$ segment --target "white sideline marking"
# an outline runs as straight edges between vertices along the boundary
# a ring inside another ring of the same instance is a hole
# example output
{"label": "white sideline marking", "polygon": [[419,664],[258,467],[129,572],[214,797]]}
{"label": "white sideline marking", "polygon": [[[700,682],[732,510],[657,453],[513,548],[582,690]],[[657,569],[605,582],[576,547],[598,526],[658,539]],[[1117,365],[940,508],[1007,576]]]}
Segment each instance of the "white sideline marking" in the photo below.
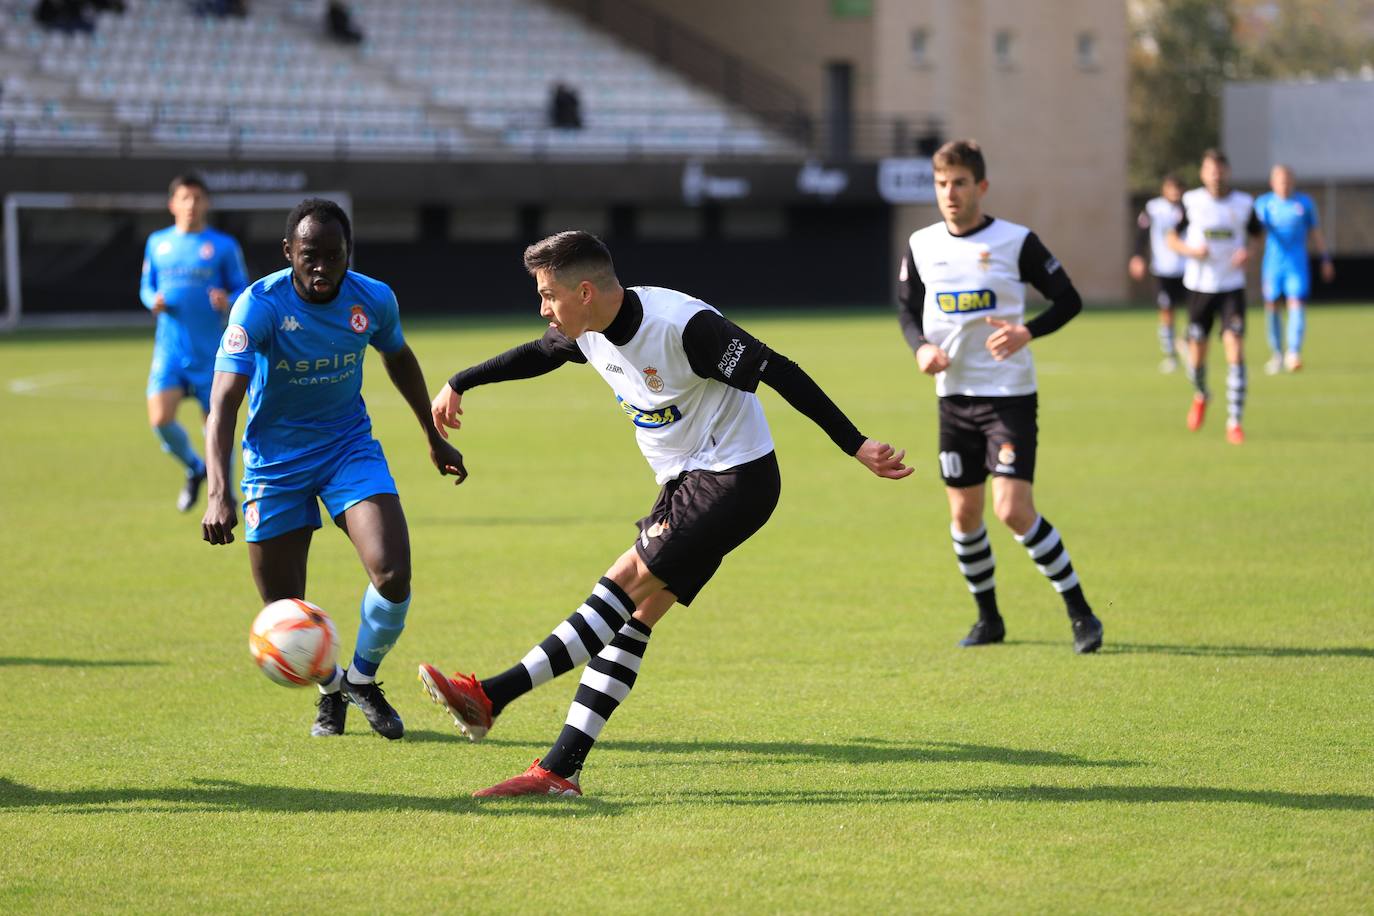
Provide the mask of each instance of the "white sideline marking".
{"label": "white sideline marking", "polygon": [[[7,389],[11,394],[36,397],[56,396],[63,393],[54,389],[69,388],[79,385],[84,372],[64,371],[14,379],[7,382]],[[116,402],[128,400],[116,392],[105,390],[88,388],[80,392],[80,397],[86,400],[94,400]]]}

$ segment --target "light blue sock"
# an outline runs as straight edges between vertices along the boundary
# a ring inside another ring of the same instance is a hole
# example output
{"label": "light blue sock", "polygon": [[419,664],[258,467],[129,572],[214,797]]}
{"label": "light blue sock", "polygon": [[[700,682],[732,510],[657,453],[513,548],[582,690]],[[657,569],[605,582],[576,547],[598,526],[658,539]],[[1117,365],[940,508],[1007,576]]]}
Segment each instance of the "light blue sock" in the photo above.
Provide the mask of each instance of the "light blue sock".
{"label": "light blue sock", "polygon": [[1295,307],[1290,305],[1288,309],[1287,327],[1288,353],[1300,353],[1302,348],[1305,334],[1305,307]]}
{"label": "light blue sock", "polygon": [[176,458],[186,467],[188,477],[204,473],[205,465],[192,447],[187,433],[179,423],[173,421],[164,425],[154,427],[154,431],[162,443],[162,449]]}
{"label": "light blue sock", "polygon": [[393,603],[384,598],[370,582],[361,604],[361,621],[352,665],[349,670],[349,680],[355,683],[364,683],[374,679],[380,662],[393,647],[403,630],[411,597],[407,596],[403,602]]}
{"label": "light blue sock", "polygon": [[[1276,355],[1282,355],[1283,347],[1281,327],[1281,317],[1277,307],[1265,309],[1267,338],[1271,352]],[[1290,326],[1292,313],[1290,309]]]}

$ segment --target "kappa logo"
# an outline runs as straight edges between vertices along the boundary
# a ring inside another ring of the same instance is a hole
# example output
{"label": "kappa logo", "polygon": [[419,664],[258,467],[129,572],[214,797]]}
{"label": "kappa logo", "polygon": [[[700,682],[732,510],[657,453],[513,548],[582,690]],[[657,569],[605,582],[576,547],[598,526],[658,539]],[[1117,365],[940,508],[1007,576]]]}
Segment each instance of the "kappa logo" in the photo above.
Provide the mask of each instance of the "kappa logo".
{"label": "kappa logo", "polygon": [[162,241],[157,247],[155,251],[156,255],[164,255],[169,254],[172,250],[172,243],[169,241]]}
{"label": "kappa logo", "polygon": [[351,315],[348,323],[355,333],[364,333],[368,328],[370,323],[362,305],[355,305],[351,307]]}
{"label": "kappa logo", "polygon": [[234,324],[227,327],[222,340],[222,345],[226,353],[234,354],[246,351],[248,344],[248,336],[245,329],[241,325]]}
{"label": "kappa logo", "polygon": [[645,382],[650,391],[657,393],[663,391],[665,384],[662,378],[657,374],[658,370],[654,367],[647,367],[642,370],[645,376]]}
{"label": "kappa logo", "polygon": [[605,371],[617,374],[624,374],[622,367],[613,363],[608,363],[605,368]]}
{"label": "kappa logo", "polygon": [[280,330],[288,332],[293,331],[300,330],[302,327],[295,315],[288,315],[283,320],[280,326]]}

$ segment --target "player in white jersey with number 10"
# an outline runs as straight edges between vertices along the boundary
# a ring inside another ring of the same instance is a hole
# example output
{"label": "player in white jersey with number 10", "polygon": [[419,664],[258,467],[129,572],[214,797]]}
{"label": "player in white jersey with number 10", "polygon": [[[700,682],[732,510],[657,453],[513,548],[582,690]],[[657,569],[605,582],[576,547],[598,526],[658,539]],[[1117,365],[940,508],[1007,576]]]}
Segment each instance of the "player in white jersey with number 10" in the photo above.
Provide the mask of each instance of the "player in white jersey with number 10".
{"label": "player in white jersey with number 10", "polygon": [[[960,644],[967,647],[1003,642],[1006,630],[995,598],[993,553],[984,521],[985,478],[992,473],[994,510],[1063,599],[1071,622],[1075,652],[1095,652],[1102,644],[1103,627],[1092,611],[1058,531],[1037,511],[1032,496],[1038,434],[1036,377],[1028,342],[1059,329],[1082,309],[1081,299],[1059,262],[1028,228],[983,214],[980,203],[988,188],[982,151],[972,139],[947,142],[933,156],[936,196],[943,220],[911,234],[899,275],[900,323],[921,371],[934,376],[939,403],[939,459],[952,517],[951,534],[957,563],[978,606],[979,619]],[[1027,282],[1052,301],[1050,308],[1024,323]]]}

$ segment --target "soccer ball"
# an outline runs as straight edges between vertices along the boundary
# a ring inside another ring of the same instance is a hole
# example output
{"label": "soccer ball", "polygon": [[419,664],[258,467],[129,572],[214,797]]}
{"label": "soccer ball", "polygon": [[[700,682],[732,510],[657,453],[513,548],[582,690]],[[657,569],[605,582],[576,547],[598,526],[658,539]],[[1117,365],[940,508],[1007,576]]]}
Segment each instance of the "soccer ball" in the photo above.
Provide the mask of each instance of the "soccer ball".
{"label": "soccer ball", "polygon": [[269,679],[283,686],[301,686],[320,683],[334,674],[338,649],[338,636],[332,620],[321,608],[303,599],[289,598],[272,602],[259,612],[250,629],[249,649],[257,665]]}

